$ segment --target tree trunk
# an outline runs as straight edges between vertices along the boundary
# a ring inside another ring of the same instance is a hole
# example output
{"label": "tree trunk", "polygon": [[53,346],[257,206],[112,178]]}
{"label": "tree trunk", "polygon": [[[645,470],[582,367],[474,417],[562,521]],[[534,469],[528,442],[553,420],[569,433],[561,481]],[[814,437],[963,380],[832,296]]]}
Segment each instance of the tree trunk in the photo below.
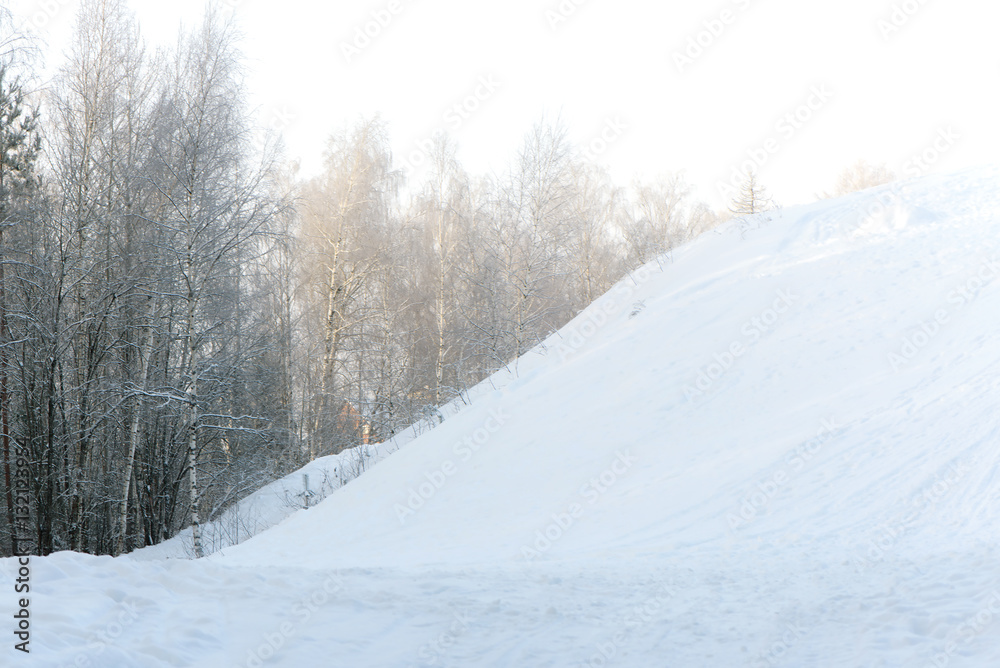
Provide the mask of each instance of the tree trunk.
{"label": "tree trunk", "polygon": [[7,515],[11,538],[11,556],[19,555],[15,517],[10,462],[9,404],[7,336],[6,313],[6,297],[4,267],[4,259],[2,255],[2,229],[0,229],[0,428],[2,435],[4,466],[4,478],[6,489]]}
{"label": "tree trunk", "polygon": [[[195,335],[196,295],[189,289],[185,343],[187,347],[188,383],[186,392],[189,414],[189,422],[187,430],[187,456],[192,534],[194,552],[197,559],[204,556],[201,535],[199,508],[199,491],[197,475],[197,440],[199,424],[198,395],[197,343]],[[193,254],[189,248],[187,263],[188,280],[194,285],[194,273]]]}
{"label": "tree trunk", "polygon": [[[128,509],[128,500],[139,436],[140,418],[142,410],[143,400],[141,394],[135,397],[130,433],[130,443],[127,461],[118,520],[119,530],[114,554],[119,555],[123,552],[127,531]],[[139,374],[142,378],[140,390],[145,392],[148,382],[148,372],[152,343],[153,334],[152,327],[148,327],[145,340],[139,362]]]}

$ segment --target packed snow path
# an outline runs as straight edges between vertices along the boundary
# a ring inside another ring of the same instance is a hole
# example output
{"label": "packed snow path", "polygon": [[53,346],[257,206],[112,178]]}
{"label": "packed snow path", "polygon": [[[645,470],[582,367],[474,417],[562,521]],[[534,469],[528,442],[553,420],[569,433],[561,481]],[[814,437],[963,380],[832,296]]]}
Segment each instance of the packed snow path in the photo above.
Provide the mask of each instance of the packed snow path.
{"label": "packed snow path", "polygon": [[[543,345],[476,390],[473,402],[310,509],[202,561],[97,558],[64,553],[32,560],[32,665],[158,666],[1000,666],[1000,280],[1000,169],[983,169],[912,181],[729,224],[628,277]],[[11,579],[16,565],[6,559],[0,566]]]}

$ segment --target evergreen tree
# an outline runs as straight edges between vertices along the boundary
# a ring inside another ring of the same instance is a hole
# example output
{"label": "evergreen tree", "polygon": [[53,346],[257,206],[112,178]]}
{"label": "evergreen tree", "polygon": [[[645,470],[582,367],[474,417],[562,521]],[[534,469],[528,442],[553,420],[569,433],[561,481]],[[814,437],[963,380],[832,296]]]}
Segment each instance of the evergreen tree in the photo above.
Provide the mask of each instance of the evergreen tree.
{"label": "evergreen tree", "polygon": [[758,182],[755,171],[748,171],[739,193],[729,205],[729,210],[737,216],[751,215],[775,208],[773,201],[765,188]]}
{"label": "evergreen tree", "polygon": [[4,484],[6,491],[7,520],[11,543],[11,555],[19,554],[15,518],[11,471],[11,446],[9,405],[10,397],[9,378],[10,338],[8,334],[6,270],[8,254],[4,238],[4,231],[22,221],[31,209],[31,201],[37,190],[38,182],[35,171],[35,164],[41,148],[40,137],[37,131],[38,111],[25,108],[24,93],[20,81],[10,73],[9,58],[0,62],[0,446],[2,450]]}

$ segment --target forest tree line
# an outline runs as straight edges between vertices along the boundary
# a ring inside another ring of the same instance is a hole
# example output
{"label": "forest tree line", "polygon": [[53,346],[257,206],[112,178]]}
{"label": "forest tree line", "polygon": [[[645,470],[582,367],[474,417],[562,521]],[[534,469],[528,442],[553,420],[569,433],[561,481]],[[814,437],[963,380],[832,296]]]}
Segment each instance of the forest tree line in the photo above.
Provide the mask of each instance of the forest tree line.
{"label": "forest tree line", "polygon": [[[389,438],[533,347],[626,274],[722,222],[723,215],[694,200],[691,187],[677,174],[620,188],[568,140],[562,126],[542,122],[530,130],[503,176],[474,177],[464,171],[447,136],[436,136],[421,182],[407,181],[394,162],[385,124],[375,117],[346,126],[329,138],[324,169],[317,177],[301,178],[286,164],[249,109],[236,29],[211,9],[197,28],[181,34],[173,50],[151,52],[124,0],[84,0],[68,57],[51,84],[36,90],[29,44],[0,16],[0,423],[6,511],[0,519],[0,555],[28,549],[43,554],[66,549],[111,555],[163,541],[190,524],[196,528],[194,552],[201,553],[197,528],[235,500],[315,458]],[[30,524],[15,532],[11,472],[20,456],[30,465]]]}

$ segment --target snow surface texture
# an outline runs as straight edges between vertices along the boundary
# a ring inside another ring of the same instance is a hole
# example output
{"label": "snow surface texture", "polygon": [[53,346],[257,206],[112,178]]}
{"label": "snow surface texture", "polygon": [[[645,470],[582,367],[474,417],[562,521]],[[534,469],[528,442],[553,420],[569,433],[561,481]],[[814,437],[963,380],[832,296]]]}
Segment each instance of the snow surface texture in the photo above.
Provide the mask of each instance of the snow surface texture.
{"label": "snow surface texture", "polygon": [[[514,367],[479,387],[468,405],[310,508],[245,541],[202,560],[96,557],[66,553],[32,559],[32,652],[29,662],[13,651],[9,632],[2,665],[183,666],[938,666],[1000,666],[1000,419],[1000,169],[981,169],[898,184],[731,223],[630,276]],[[14,561],[1,561],[0,616],[12,620]]]}

